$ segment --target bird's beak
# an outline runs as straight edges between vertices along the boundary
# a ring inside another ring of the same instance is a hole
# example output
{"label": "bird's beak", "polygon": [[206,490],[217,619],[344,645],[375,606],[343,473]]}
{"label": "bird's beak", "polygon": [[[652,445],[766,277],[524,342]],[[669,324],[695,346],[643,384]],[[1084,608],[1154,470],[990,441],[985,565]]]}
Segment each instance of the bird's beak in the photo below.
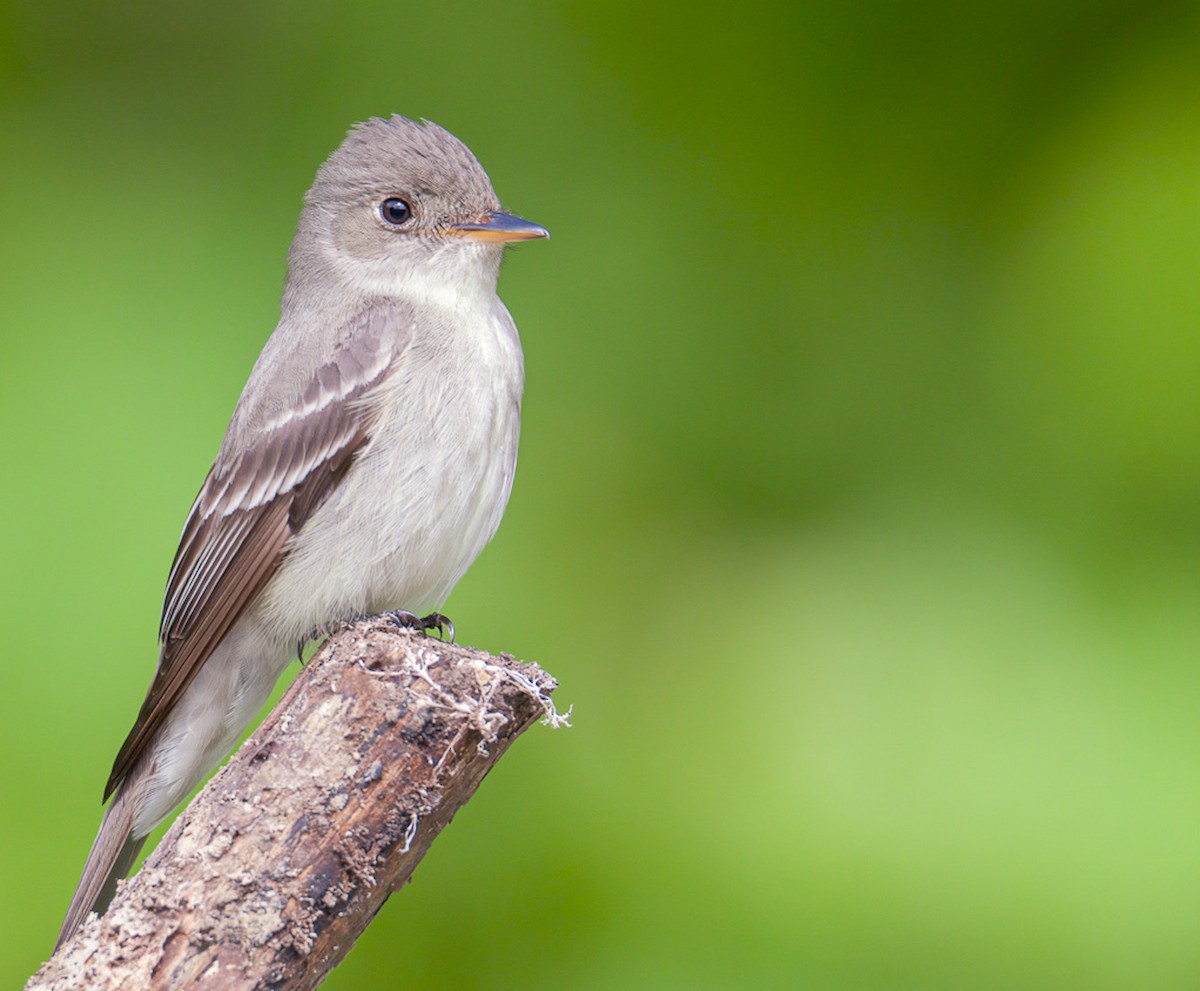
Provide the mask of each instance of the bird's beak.
{"label": "bird's beak", "polygon": [[451,230],[479,241],[492,242],[508,242],[550,237],[549,231],[541,226],[512,215],[497,211],[487,214],[481,221],[454,225]]}

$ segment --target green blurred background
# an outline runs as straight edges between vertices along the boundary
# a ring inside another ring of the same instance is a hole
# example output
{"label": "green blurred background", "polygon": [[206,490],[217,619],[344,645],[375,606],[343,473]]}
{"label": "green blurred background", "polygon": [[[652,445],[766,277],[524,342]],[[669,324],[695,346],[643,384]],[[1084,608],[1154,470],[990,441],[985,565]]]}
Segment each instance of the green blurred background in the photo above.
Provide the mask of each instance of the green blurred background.
{"label": "green blurred background", "polygon": [[476,150],[508,207],[548,226],[555,239],[512,252],[500,288],[523,333],[528,377],[520,471],[504,527],[447,605],[464,641],[539,661],[560,679],[575,728],[522,738],[328,983],[328,988],[1194,988],[1200,985],[1200,611],[1200,6],[1159,2],[801,3],[344,3],[8,3],[0,11],[0,313],[4,483],[0,488],[0,621],[4,626],[0,981],[18,987],[48,951],[99,818],[101,787],[150,677],[161,593],[180,527],[253,360],[276,320],[284,257],[304,189],[352,120],[394,112],[438,120]]}

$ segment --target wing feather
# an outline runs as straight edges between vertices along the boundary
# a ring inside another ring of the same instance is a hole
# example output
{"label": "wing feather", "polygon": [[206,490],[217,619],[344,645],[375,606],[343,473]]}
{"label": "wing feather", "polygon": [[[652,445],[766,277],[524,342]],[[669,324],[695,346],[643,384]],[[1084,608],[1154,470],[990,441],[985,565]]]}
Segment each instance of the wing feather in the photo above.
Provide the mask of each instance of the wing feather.
{"label": "wing feather", "polygon": [[332,357],[310,372],[296,408],[266,423],[242,449],[227,451],[228,437],[189,514],[168,582],[160,631],[160,655],[156,674],[133,727],[117,755],[103,797],[108,798],[148,747],[196,673],[278,569],[290,540],[342,479],[358,451],[369,441],[373,418],[371,404],[362,401],[386,376],[389,368],[411,340],[412,322],[407,310],[390,301],[366,305],[339,333]]}

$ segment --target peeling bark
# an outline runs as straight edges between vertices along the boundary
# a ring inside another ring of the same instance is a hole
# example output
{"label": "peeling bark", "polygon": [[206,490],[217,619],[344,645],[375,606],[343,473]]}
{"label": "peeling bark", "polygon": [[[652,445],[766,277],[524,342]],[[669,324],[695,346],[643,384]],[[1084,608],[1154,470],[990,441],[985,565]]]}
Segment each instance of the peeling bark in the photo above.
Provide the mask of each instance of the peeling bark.
{"label": "peeling bark", "polygon": [[538,668],[367,620],[332,637],[300,674],[271,714],[181,815],[135,877],[123,885],[103,918],[92,916],[26,986],[26,991],[81,989],[311,989],[339,963],[391,893],[403,886],[431,843],[517,736],[541,716],[559,722],[548,697],[557,684]]}

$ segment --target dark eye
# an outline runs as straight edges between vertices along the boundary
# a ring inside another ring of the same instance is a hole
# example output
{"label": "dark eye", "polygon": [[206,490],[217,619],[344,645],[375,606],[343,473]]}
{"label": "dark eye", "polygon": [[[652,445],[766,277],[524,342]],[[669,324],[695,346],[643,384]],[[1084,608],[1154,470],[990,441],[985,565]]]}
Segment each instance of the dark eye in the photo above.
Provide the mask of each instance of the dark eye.
{"label": "dark eye", "polygon": [[410,218],[411,210],[408,202],[399,198],[388,198],[382,202],[379,209],[380,215],[385,222],[392,225],[400,225]]}

